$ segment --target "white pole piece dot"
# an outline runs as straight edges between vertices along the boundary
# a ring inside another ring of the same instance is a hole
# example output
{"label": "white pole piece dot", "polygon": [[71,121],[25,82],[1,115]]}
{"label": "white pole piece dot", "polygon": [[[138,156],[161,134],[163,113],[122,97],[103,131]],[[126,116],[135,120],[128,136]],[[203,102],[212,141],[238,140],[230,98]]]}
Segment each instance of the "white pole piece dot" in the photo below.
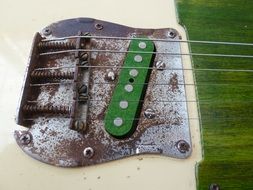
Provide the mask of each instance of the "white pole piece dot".
{"label": "white pole piece dot", "polygon": [[139,63],[142,62],[142,56],[140,55],[135,55],[134,60],[134,61]]}
{"label": "white pole piece dot", "polygon": [[122,118],[118,117],[114,119],[114,124],[117,128],[118,127],[122,126],[123,122]]}

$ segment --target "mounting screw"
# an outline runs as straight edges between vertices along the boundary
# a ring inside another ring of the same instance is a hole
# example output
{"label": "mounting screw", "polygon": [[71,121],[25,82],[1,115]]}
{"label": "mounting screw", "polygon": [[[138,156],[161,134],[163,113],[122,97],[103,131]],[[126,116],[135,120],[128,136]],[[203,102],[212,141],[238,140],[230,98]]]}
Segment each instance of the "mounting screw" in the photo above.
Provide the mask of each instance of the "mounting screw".
{"label": "mounting screw", "polygon": [[169,30],[168,33],[169,38],[175,38],[176,36],[176,32],[173,30]]}
{"label": "mounting screw", "polygon": [[155,116],[155,111],[152,109],[149,108],[144,111],[144,116],[149,119],[153,119]]}
{"label": "mounting screw", "polygon": [[32,139],[32,135],[28,132],[24,132],[26,133],[21,134],[19,139],[20,143],[24,145],[28,145],[31,141]]}
{"label": "mounting screw", "polygon": [[182,153],[185,153],[189,151],[190,147],[190,146],[187,142],[183,140],[179,140],[176,144],[177,149]]}
{"label": "mounting screw", "polygon": [[82,131],[82,132],[86,131],[87,127],[87,125],[84,125],[86,124],[82,121],[79,120],[75,122],[75,129],[78,131]]}
{"label": "mounting screw", "polygon": [[92,158],[93,154],[94,156],[94,150],[90,147],[86,147],[88,148],[85,148],[83,152],[84,156],[84,157],[88,158]]}
{"label": "mounting screw", "polygon": [[46,36],[50,35],[52,32],[50,29],[51,28],[47,28],[43,29],[42,33]]}
{"label": "mounting screw", "polygon": [[114,81],[116,77],[115,78],[115,73],[111,71],[109,71],[106,76],[107,80],[112,81]]}
{"label": "mounting screw", "polygon": [[209,186],[209,190],[220,190],[220,188],[218,184],[212,184]]}
{"label": "mounting screw", "polygon": [[165,64],[163,61],[158,61],[155,63],[155,67],[158,69],[156,70],[164,70],[166,65]]}
{"label": "mounting screw", "polygon": [[97,30],[102,30],[103,29],[103,25],[99,23],[97,23],[96,22],[95,27]]}

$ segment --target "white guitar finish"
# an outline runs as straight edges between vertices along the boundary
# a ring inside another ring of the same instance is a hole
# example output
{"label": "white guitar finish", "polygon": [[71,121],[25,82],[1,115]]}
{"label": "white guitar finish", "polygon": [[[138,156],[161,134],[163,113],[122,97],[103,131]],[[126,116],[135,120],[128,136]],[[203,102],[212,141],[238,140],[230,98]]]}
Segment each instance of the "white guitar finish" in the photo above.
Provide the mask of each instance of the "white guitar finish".
{"label": "white guitar finish", "polygon": [[[177,29],[185,40],[186,36],[184,29],[177,23],[175,6],[173,0],[109,0],[105,1],[101,0],[88,0],[56,1],[46,0],[38,2],[30,0],[24,1],[2,1],[0,11],[1,30],[0,31],[0,119],[1,123],[0,132],[0,190],[11,190],[15,189],[22,190],[44,190],[59,189],[63,190],[76,189],[94,189],[98,190],[101,189],[160,189],[192,190],[196,188],[195,166],[197,162],[201,160],[201,152],[199,128],[199,124],[197,120],[190,120],[193,151],[189,159],[182,160],[159,156],[148,155],[128,158],[121,160],[89,167],[84,167],[72,169],[60,168],[42,163],[33,159],[28,156],[19,148],[13,137],[13,131],[22,128],[15,124],[14,118],[23,78],[24,72],[30,49],[31,43],[34,33],[49,24],[56,21],[64,19],[80,17],[89,17],[117,23],[133,27],[152,28],[164,28],[171,27]],[[188,103],[189,118],[197,118],[198,116],[196,103]],[[195,100],[195,90],[193,86],[186,86],[187,100]],[[188,70],[185,74],[186,83],[193,83],[193,77],[192,72]],[[183,56],[184,68],[191,68],[190,58],[187,56]],[[182,52],[188,52],[187,44],[182,44]]]}

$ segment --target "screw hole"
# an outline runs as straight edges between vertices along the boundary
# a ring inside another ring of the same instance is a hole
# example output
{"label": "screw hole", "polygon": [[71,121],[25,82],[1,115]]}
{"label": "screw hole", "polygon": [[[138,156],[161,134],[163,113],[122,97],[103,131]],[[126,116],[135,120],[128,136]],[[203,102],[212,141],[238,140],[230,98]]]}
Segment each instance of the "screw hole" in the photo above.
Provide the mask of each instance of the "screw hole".
{"label": "screw hole", "polygon": [[130,83],[133,83],[134,81],[133,77],[132,79],[131,77],[129,80]]}
{"label": "screw hole", "polygon": [[103,29],[103,25],[98,23],[97,24],[96,22],[95,27],[97,30],[102,30]]}

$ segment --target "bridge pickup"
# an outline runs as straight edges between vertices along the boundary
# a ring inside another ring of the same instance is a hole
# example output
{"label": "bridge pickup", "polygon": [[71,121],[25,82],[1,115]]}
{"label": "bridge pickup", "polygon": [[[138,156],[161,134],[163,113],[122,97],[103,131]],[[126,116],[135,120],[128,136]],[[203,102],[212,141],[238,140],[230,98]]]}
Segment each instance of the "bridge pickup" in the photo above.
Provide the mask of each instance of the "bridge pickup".
{"label": "bridge pickup", "polygon": [[130,135],[134,132],[139,120],[134,119],[139,117],[146,89],[150,74],[150,69],[149,69],[152,64],[153,58],[153,51],[156,49],[152,41],[149,41],[133,39],[130,44],[124,63],[121,69],[119,77],[118,82],[114,90],[105,118],[105,128],[108,133],[113,136],[117,138],[122,138],[126,137]]}

